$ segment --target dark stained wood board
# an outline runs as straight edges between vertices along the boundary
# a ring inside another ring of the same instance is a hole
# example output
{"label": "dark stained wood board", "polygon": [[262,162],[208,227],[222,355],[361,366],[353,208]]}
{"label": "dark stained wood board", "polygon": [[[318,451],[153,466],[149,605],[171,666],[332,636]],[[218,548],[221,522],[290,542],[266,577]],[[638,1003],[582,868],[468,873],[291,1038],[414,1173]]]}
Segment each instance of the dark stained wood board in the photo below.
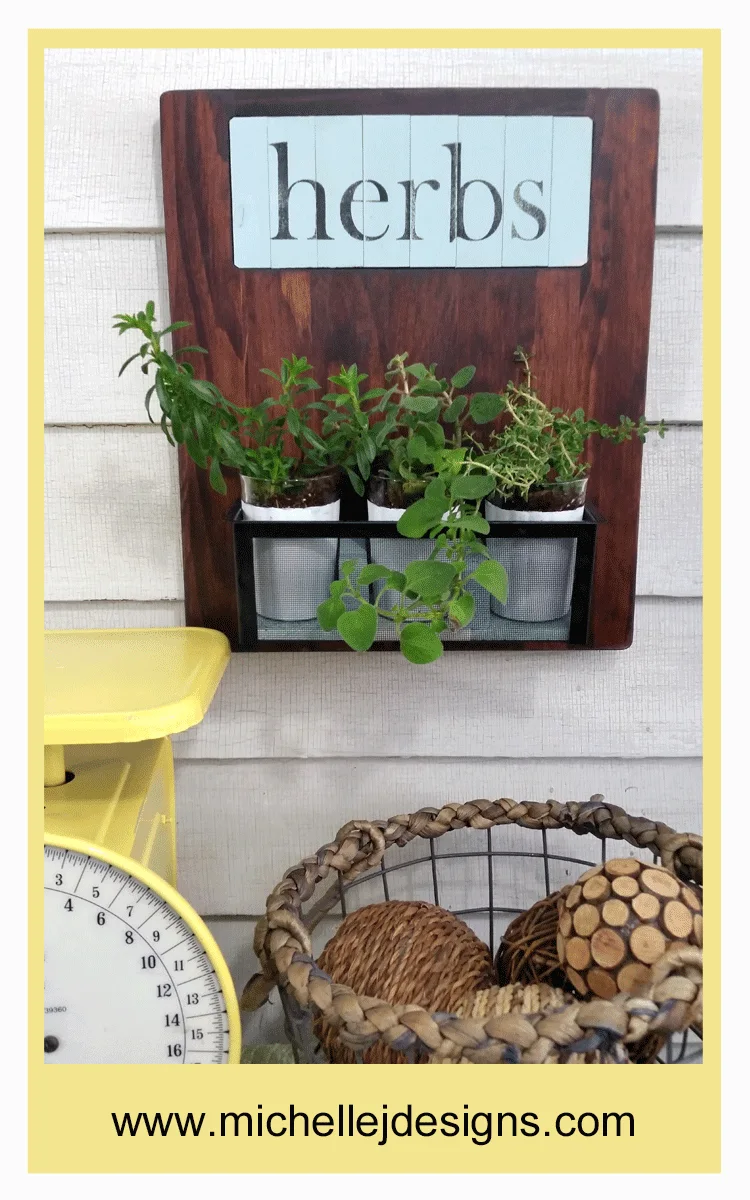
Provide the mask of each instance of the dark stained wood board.
{"label": "dark stained wood board", "polygon": [[[230,398],[241,404],[260,400],[268,391],[258,370],[293,352],[310,358],[320,383],[343,363],[357,362],[376,385],[390,356],[408,350],[412,361],[437,361],[447,375],[468,362],[476,364],[475,390],[501,389],[513,373],[512,353],[517,343],[533,350],[539,392],[548,404],[570,409],[580,406],[601,421],[616,423],[622,413],[636,419],[644,413],[654,242],[659,105],[657,92],[645,89],[491,89],[337,90],[175,91],[161,96],[162,163],[171,319],[191,321],[193,328],[175,333],[175,346],[198,342],[210,352],[195,363]],[[594,119],[589,260],[582,268],[321,268],[301,270],[245,270],[234,267],[229,172],[229,120],[235,116],[293,116],[373,113],[588,116]],[[616,447],[593,439],[587,453],[592,465],[588,496],[607,521],[599,530],[590,627],[591,648],[624,649],[632,641],[642,450],[638,442]],[[232,530],[224,516],[240,491],[234,479],[225,498],[211,491],[207,476],[179,450],[186,623],[221,629],[237,647],[237,627]],[[518,643],[513,648],[551,648],[549,643]]]}

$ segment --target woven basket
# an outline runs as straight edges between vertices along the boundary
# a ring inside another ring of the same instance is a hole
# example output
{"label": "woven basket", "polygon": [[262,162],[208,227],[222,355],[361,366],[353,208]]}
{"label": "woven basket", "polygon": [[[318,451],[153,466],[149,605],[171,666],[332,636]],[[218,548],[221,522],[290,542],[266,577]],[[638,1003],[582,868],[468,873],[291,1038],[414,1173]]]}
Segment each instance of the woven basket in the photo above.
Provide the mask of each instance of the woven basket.
{"label": "woven basket", "polygon": [[[402,865],[430,864],[434,886],[433,901],[439,903],[437,867],[445,857],[454,860],[464,855],[437,850],[436,842],[456,830],[480,830],[489,863],[511,857],[543,859],[547,893],[551,895],[550,864],[571,863],[576,876],[595,860],[548,852],[547,831],[562,830],[598,839],[602,861],[607,857],[606,840],[624,840],[662,864],[685,881],[702,884],[702,838],[682,833],[643,817],[633,817],[596,795],[587,803],[518,803],[509,799],[472,801],[371,822],[354,820],[343,827],[334,840],[287,872],[268,898],[265,918],[256,926],[255,949],[263,972],[246,987],[242,1007],[255,1008],[278,983],[289,1036],[298,1062],[325,1061],[313,1032],[313,1018],[322,1017],[360,1062],[363,1052],[378,1044],[405,1055],[407,1061],[498,1063],[582,1061],[580,1055],[593,1056],[602,1063],[631,1063],[628,1049],[650,1034],[672,1034],[702,1027],[702,951],[694,947],[672,946],[655,965],[637,997],[621,994],[608,1001],[568,1002],[562,1012],[547,1008],[537,1013],[474,1017],[442,1011],[432,1012],[416,1004],[391,1004],[382,997],[365,995],[331,979],[314,960],[311,935],[319,921],[340,903],[343,916],[350,891],[368,878],[382,879],[384,897],[389,900],[388,873],[401,869],[396,848],[405,848],[418,837],[428,842],[429,855]],[[492,839],[492,830],[515,826],[540,832],[540,853],[499,849]],[[524,905],[500,906],[493,870],[489,869],[490,897],[485,909],[469,908],[456,914],[488,912],[491,950],[495,914],[518,914]],[[333,871],[335,882],[315,904],[305,908],[318,887]],[[475,872],[478,852],[464,854]]]}

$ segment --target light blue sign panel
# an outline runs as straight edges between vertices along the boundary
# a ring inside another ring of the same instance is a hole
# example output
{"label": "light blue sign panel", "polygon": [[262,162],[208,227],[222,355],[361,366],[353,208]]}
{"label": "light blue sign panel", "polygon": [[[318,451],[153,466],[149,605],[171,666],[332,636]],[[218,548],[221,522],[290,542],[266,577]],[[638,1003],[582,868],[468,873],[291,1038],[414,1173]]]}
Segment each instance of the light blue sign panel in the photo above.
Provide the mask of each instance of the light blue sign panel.
{"label": "light blue sign panel", "polygon": [[244,119],[232,118],[229,123],[234,259],[235,265],[241,267],[271,267],[271,244],[270,240],[267,118]]}
{"label": "light blue sign panel", "polygon": [[553,117],[519,117],[507,120],[505,148],[505,183],[504,188],[505,216],[504,217],[502,266],[548,266],[550,204],[551,190]]}
{"label": "light blue sign panel", "polygon": [[577,266],[585,264],[588,260],[590,201],[590,165],[587,173],[580,169],[580,163],[591,162],[593,123],[590,118],[553,118],[552,172],[552,188],[550,208],[549,266]]}
{"label": "light blue sign panel", "polygon": [[593,123],[588,117],[516,117],[395,114],[379,116],[245,117],[230,120],[230,171],[235,265],[242,268],[451,267],[578,267],[587,261],[588,245]]}
{"label": "light blue sign panel", "polygon": [[318,243],[327,231],[328,209],[324,184],[317,179],[315,149],[315,118],[311,117],[267,118],[269,197],[271,237],[271,267],[276,268],[304,268],[317,267]]}
{"label": "light blue sign panel", "polygon": [[316,177],[325,180],[326,200],[326,223],[328,238],[317,242],[317,267],[347,267],[362,266],[364,260],[363,209],[364,209],[362,116],[315,117],[315,139]]}
{"label": "light blue sign panel", "polygon": [[410,267],[454,267],[456,262],[456,238],[452,227],[451,198],[451,148],[457,146],[458,116],[431,115],[427,116],[412,116],[410,124],[410,176],[407,189],[410,233]]}
{"label": "light blue sign panel", "polygon": [[460,116],[458,124],[458,150],[454,202],[457,252],[456,267],[502,266],[504,193],[504,174],[506,117],[468,117]]}
{"label": "light blue sign panel", "polygon": [[364,266],[409,267],[409,238],[405,236],[405,190],[401,181],[410,180],[410,117],[406,115],[365,115],[363,119],[363,158],[367,200],[365,205],[364,224],[367,239],[364,245]]}

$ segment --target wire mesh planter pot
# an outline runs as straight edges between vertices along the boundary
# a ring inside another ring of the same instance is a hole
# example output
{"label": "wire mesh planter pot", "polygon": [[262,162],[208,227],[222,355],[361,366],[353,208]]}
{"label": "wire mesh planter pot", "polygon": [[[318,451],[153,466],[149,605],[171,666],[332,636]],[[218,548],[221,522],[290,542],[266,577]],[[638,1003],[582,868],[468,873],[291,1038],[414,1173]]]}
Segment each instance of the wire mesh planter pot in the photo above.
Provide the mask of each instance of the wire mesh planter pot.
{"label": "wire mesh planter pot", "polygon": [[519,1017],[467,1017],[360,994],[331,978],[317,963],[312,939],[326,935],[352,911],[374,901],[407,898],[442,905],[483,934],[493,956],[506,926],[541,895],[535,876],[548,897],[612,855],[608,842],[624,841],[673,872],[682,882],[702,887],[702,839],[643,817],[634,817],[596,795],[588,803],[519,803],[507,798],[450,804],[384,820],[348,822],[333,840],[287,872],[268,898],[265,918],[256,927],[255,950],[263,970],[246,987],[243,1006],[253,1008],[278,984],[289,1039],[298,1063],[327,1062],[313,1026],[326,1022],[356,1063],[374,1046],[401,1053],[405,1062],[521,1063],[590,1061],[631,1064],[629,1049],[650,1036],[659,1038],[659,1063],[701,1062],[702,1018],[702,951],[695,946],[673,945],[651,966],[649,978],[636,995],[616,994],[611,1000],[567,998],[566,1008]]}

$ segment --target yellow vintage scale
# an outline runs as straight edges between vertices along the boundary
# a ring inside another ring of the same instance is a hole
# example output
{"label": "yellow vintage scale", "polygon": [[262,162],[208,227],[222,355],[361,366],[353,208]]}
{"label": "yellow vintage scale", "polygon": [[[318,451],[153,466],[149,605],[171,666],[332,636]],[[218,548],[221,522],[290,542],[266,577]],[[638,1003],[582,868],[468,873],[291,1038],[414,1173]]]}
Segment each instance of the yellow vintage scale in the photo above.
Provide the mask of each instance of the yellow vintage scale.
{"label": "yellow vintage scale", "polygon": [[176,889],[174,769],[170,736],[201,722],[229,660],[229,645],[223,634],[207,629],[172,628],[49,632],[45,636],[45,1063],[162,1063],[180,1065],[239,1062],[241,1034],[237,1000],[227,965],[206,924]]}

